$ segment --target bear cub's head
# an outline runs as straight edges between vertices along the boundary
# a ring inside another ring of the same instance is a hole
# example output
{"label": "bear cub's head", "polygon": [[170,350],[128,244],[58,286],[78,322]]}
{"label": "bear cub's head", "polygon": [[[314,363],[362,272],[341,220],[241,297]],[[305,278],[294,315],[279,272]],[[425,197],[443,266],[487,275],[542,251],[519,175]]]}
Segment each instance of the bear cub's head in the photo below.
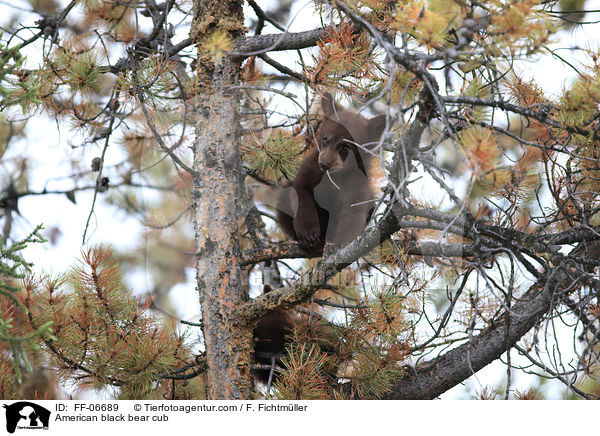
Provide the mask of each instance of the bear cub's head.
{"label": "bear cub's head", "polygon": [[358,168],[366,174],[364,164],[366,153],[363,148],[370,148],[378,142],[385,128],[386,119],[384,114],[371,119],[367,119],[336,104],[333,98],[329,93],[325,93],[321,101],[324,118],[317,132],[318,150],[318,165],[322,171],[338,172],[345,169]]}

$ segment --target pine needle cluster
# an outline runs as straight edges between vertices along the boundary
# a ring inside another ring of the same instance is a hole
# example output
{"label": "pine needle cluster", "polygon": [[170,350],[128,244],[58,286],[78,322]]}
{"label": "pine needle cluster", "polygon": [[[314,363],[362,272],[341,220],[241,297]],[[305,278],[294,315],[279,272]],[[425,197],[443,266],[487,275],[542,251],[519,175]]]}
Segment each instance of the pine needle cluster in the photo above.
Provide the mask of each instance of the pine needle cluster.
{"label": "pine needle cluster", "polygon": [[288,349],[288,355],[283,361],[283,369],[280,380],[276,385],[275,398],[280,399],[312,400],[321,399],[331,399],[333,395],[333,390],[330,382],[325,374],[326,368],[331,368],[334,359],[326,354],[314,343],[301,342],[296,338],[291,343]]}
{"label": "pine needle cluster", "polygon": [[389,391],[390,383],[404,373],[404,367],[409,351],[408,339],[411,328],[408,313],[411,305],[410,298],[400,293],[396,287],[385,287],[357,305],[355,309],[347,309],[347,323],[343,325],[331,323],[316,314],[298,323],[290,341],[275,388],[275,397],[290,399],[339,399],[354,396],[365,399],[379,398],[385,393]]}
{"label": "pine needle cluster", "polygon": [[[143,98],[150,104],[153,109],[166,112],[173,109],[169,104],[166,104],[165,98],[169,92],[176,88],[176,82],[173,73],[175,67],[175,63],[171,61],[166,61],[159,56],[151,56],[141,62],[137,71],[126,74],[122,74],[118,76],[119,87],[124,93],[130,101],[134,101],[140,92],[143,93]],[[139,89],[135,84],[134,75],[135,73]]]}
{"label": "pine needle cluster", "polygon": [[282,129],[276,129],[264,133],[260,136],[256,135],[249,136],[243,143],[243,149],[244,159],[250,169],[268,180],[279,181],[288,181],[293,179],[303,157],[302,152],[304,145],[304,139],[299,135],[290,135],[290,132]]}
{"label": "pine needle cluster", "polygon": [[[31,77],[27,77],[22,70],[24,65],[25,59],[21,54],[18,46],[9,47],[0,40],[0,110],[4,110],[8,107],[19,104],[24,109],[28,102],[41,103],[36,95],[41,85]],[[0,31],[0,38],[4,35]]]}
{"label": "pine needle cluster", "polygon": [[314,66],[310,68],[308,72],[311,80],[326,87],[343,89],[349,95],[359,96],[367,93],[373,88],[373,84],[369,85],[373,81],[379,79],[377,75],[376,58],[377,52],[372,48],[367,34],[363,32],[356,32],[353,26],[344,20],[337,28],[331,26],[324,37],[318,42],[319,52],[314,59]]}
{"label": "pine needle cluster", "polygon": [[[0,393],[10,393],[12,385],[22,382],[22,370],[31,371],[32,367],[27,356],[27,349],[39,349],[38,343],[41,337],[47,340],[53,339],[52,330],[53,320],[47,320],[24,332],[20,330],[19,325],[23,316],[30,316],[27,306],[19,299],[18,294],[21,290],[16,281],[24,278],[26,273],[31,271],[32,264],[25,261],[19,253],[30,243],[42,243],[46,240],[40,235],[41,225],[24,239],[15,243],[8,247],[4,247],[4,242],[0,239],[0,369]],[[12,367],[9,365],[12,358]]]}
{"label": "pine needle cluster", "polygon": [[479,175],[484,175],[496,168],[501,157],[501,153],[494,134],[490,129],[477,126],[461,131],[459,137],[459,141],[461,145],[461,150],[467,159],[471,168]]}
{"label": "pine needle cluster", "polygon": [[23,333],[28,334],[51,322],[53,326],[54,338],[44,340],[43,346],[57,371],[61,383],[73,383],[77,389],[117,387],[120,398],[152,398],[161,394],[163,381],[161,375],[177,365],[179,360],[190,357],[183,337],[162,325],[157,317],[148,312],[148,304],[143,304],[126,290],[122,283],[119,268],[109,249],[100,247],[83,251],[83,260],[66,275],[55,278],[38,278],[31,275],[25,279],[19,301],[28,311],[27,324],[23,326]]}

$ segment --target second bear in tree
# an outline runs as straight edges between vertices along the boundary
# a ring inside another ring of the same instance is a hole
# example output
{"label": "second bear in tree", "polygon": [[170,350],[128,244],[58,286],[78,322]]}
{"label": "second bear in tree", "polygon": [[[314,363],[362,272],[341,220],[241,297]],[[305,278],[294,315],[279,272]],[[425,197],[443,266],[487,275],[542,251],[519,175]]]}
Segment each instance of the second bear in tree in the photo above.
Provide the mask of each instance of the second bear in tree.
{"label": "second bear in tree", "polygon": [[295,178],[279,196],[277,205],[278,213],[278,221],[282,229],[310,253],[321,254],[325,245],[341,246],[354,240],[364,229],[373,210],[375,197],[370,181],[369,169],[370,155],[357,144],[369,149],[378,142],[385,127],[385,115],[367,119],[354,112],[342,108],[335,103],[331,95],[327,93],[322,98],[321,105],[324,117],[317,131],[317,146],[308,153],[301,165]]}

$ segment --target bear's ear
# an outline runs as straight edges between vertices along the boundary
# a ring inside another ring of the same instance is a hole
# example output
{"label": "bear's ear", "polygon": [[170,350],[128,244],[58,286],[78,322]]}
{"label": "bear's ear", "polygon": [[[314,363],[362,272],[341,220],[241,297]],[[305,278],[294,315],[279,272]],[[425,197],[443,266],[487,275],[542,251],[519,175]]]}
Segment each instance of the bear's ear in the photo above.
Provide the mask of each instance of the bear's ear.
{"label": "bear's ear", "polygon": [[323,112],[326,117],[331,118],[337,118],[335,114],[336,114],[336,105],[333,97],[329,92],[325,92],[322,97],[321,102],[321,107]]}
{"label": "bear's ear", "polygon": [[382,114],[368,120],[368,124],[367,128],[368,130],[368,134],[372,141],[379,141],[384,130],[386,125],[386,115]]}

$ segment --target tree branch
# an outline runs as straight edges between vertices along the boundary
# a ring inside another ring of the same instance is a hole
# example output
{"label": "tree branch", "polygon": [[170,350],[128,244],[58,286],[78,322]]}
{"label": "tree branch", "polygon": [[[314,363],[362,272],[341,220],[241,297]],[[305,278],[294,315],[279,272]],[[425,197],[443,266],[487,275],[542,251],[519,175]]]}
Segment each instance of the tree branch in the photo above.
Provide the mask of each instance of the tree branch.
{"label": "tree branch", "polygon": [[[433,399],[460,383],[499,357],[510,348],[538,322],[541,317],[549,311],[556,286],[550,284],[541,288],[539,281],[529,289],[522,298],[511,307],[510,312],[500,315],[497,321],[488,328],[468,342],[414,369],[408,369],[406,375],[395,383],[391,391],[385,398],[397,400],[412,399]],[[510,330],[506,328],[507,321],[510,325]]]}
{"label": "tree branch", "polygon": [[576,271],[572,270],[573,265],[566,262],[548,271],[521,297],[506,311],[497,317],[486,329],[466,343],[438,357],[415,368],[407,368],[406,374],[395,383],[390,393],[384,397],[387,399],[433,399],[460,383],[495,360],[512,347],[551,310],[556,295],[566,293],[585,280],[580,267]]}
{"label": "tree branch", "polygon": [[[240,260],[240,265],[245,266],[255,264],[259,262],[284,259],[300,258],[319,257],[315,255],[309,256],[296,242],[287,242],[266,246],[244,252]],[[475,253],[475,248],[473,244],[458,244],[428,241],[410,241],[406,249],[406,253],[410,255],[438,257],[472,257]]]}
{"label": "tree branch", "polygon": [[311,269],[290,285],[262,295],[236,308],[234,313],[242,322],[250,323],[269,313],[288,309],[300,303],[309,299],[312,294],[323,287],[327,282],[341,270],[378,246],[393,233],[399,230],[399,224],[394,214],[390,213],[377,227],[368,229],[354,241],[337,251],[332,255],[321,260]]}
{"label": "tree branch", "polygon": [[310,79],[303,74],[297,72],[276,61],[265,54],[262,54],[257,56],[266,63],[270,65],[282,73],[290,76],[291,77],[303,82],[308,83],[310,82]]}
{"label": "tree branch", "polygon": [[288,32],[277,34],[255,35],[241,38],[236,41],[235,50],[229,54],[239,57],[246,57],[260,54],[271,51],[296,50],[315,46],[317,43],[330,29],[329,27],[323,27],[308,31],[293,33]]}

